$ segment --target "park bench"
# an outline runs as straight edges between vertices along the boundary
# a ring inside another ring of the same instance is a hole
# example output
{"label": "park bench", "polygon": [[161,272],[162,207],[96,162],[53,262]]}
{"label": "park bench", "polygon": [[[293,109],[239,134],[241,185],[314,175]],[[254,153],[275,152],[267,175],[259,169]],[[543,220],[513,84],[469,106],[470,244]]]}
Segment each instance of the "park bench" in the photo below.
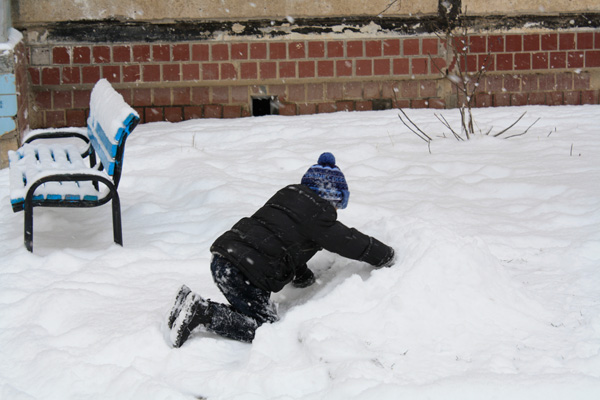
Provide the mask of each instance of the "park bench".
{"label": "park bench", "polygon": [[10,199],[14,212],[24,211],[24,241],[27,249],[33,252],[33,207],[95,207],[111,202],[114,242],[123,245],[122,235],[120,202],[117,190],[122,173],[124,150],[126,139],[140,121],[138,113],[127,104],[106,79],[102,79],[95,84],[90,96],[90,110],[86,128],[40,129],[29,132],[24,139],[22,147],[15,151],[9,151]]}

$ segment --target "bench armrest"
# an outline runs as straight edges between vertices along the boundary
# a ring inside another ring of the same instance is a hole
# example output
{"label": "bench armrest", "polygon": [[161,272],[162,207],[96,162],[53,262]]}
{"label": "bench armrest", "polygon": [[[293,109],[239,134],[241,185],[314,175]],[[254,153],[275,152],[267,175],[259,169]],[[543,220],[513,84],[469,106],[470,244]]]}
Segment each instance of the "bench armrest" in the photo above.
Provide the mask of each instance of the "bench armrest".
{"label": "bench armrest", "polygon": [[74,138],[81,142],[77,146],[82,157],[86,157],[91,154],[93,151],[87,132],[87,128],[76,128],[70,127],[72,128],[39,129],[33,130],[26,134],[23,140],[23,144],[31,143],[37,140],[47,140],[51,139],[56,140],[66,139],[66,140]]}

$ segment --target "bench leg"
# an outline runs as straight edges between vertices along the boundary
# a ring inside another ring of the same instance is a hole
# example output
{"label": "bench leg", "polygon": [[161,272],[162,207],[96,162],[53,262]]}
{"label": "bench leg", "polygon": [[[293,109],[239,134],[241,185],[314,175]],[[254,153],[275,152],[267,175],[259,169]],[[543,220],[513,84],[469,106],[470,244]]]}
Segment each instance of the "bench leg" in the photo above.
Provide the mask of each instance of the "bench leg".
{"label": "bench leg", "polygon": [[113,232],[114,242],[122,246],[123,246],[122,230],[121,221],[120,202],[119,197],[116,191],[114,191],[112,197],[111,203],[112,203]]}
{"label": "bench leg", "polygon": [[28,251],[33,252],[33,207],[30,202],[25,202],[24,215],[24,244]]}

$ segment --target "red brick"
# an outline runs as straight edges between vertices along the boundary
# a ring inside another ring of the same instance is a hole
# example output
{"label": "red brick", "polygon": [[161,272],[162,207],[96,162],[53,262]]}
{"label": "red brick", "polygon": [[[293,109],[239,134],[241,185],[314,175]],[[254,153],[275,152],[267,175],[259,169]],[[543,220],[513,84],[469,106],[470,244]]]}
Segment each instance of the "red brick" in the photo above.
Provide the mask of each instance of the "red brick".
{"label": "red brick", "polygon": [[295,78],[296,76],[296,63],[294,62],[279,62],[279,77],[282,78]]}
{"label": "red brick", "polygon": [[538,75],[533,75],[527,74],[522,76],[522,91],[524,92],[528,92],[537,91],[538,89]]}
{"label": "red brick", "polygon": [[539,82],[539,89],[543,91],[551,91],[556,90],[556,84],[555,77],[552,73],[552,75],[543,75],[539,76],[538,80]]}
{"label": "red brick", "polygon": [[500,75],[489,75],[484,78],[485,86],[485,90],[491,93],[499,93],[503,91],[503,77]]}
{"label": "red brick", "polygon": [[63,111],[46,111],[45,114],[45,120],[46,120],[44,125],[47,127],[57,128],[66,126],[65,117],[65,112]]}
{"label": "red brick", "polygon": [[237,105],[228,105],[223,107],[223,118],[240,118],[242,114],[241,109],[241,107]]}
{"label": "red brick", "polygon": [[393,59],[393,74],[396,75],[408,75],[410,72],[409,64],[409,60],[405,58],[401,58],[399,59]]}
{"label": "red brick", "polygon": [[304,102],[305,100],[305,86],[300,84],[296,84],[298,85],[289,85],[288,87],[288,91],[289,95],[288,97],[288,101],[295,102]]}
{"label": "red brick", "polygon": [[85,111],[83,110],[66,110],[66,122],[67,126],[74,127],[83,127],[87,125]]}
{"label": "red brick", "polygon": [[148,106],[152,105],[152,90],[150,89],[133,89],[133,97],[132,104],[135,106]]}
{"label": "red brick", "polygon": [[511,94],[511,106],[523,106],[528,104],[528,94],[526,93],[519,93],[515,94]]}
{"label": "red brick", "polygon": [[504,50],[504,43],[505,41],[503,36],[493,35],[488,37],[488,51],[493,53],[494,52],[503,52]]}
{"label": "red brick", "polygon": [[403,98],[414,98],[418,97],[419,87],[419,85],[417,81],[403,81],[401,82],[400,91],[400,96]]}
{"label": "red brick", "polygon": [[112,48],[113,62],[117,62],[122,63],[131,61],[131,47],[129,46],[123,46],[119,45],[121,46],[115,46]]}
{"label": "red brick", "polygon": [[258,67],[256,62],[249,62],[245,63],[242,63],[240,66],[241,79],[257,79],[258,77]]}
{"label": "red brick", "polygon": [[400,54],[400,40],[398,39],[387,39],[383,41],[383,55],[386,56],[399,56]]}
{"label": "red brick", "polygon": [[231,90],[232,102],[237,103],[247,103],[248,101],[248,87],[246,86],[236,86],[231,88]]}
{"label": "red brick", "polygon": [[364,53],[363,48],[363,41],[351,40],[353,41],[348,41],[346,44],[346,51],[347,57],[351,58],[358,57],[363,57]]}
{"label": "red brick", "polygon": [[282,103],[280,101],[279,105],[278,110],[279,115],[283,115],[290,116],[296,115],[296,104]]}
{"label": "red brick", "polygon": [[110,61],[110,47],[106,46],[94,46],[92,51],[93,55],[93,59],[94,63],[109,63]]}
{"label": "red brick", "polygon": [[248,44],[246,43],[233,43],[235,44],[231,44],[231,58],[234,60],[247,60],[249,52],[248,51]]}
{"label": "red brick", "polygon": [[589,68],[600,67],[600,51],[587,51],[585,57],[585,67]]}
{"label": "red brick", "polygon": [[573,75],[570,71],[565,73],[560,73],[556,75],[556,88],[563,91],[568,90],[572,90],[573,88]]}
{"label": "red brick", "polygon": [[65,109],[72,108],[72,92],[70,91],[60,90],[62,91],[53,91],[53,109]]}
{"label": "red brick", "polygon": [[202,64],[202,79],[205,80],[218,80],[219,78],[219,65],[215,63],[206,63]]}
{"label": "red brick", "polygon": [[486,53],[487,51],[487,41],[485,36],[470,36],[469,39],[469,52],[472,53]]}
{"label": "red brick", "polygon": [[404,54],[405,56],[410,55],[416,55],[420,54],[420,52],[419,39],[404,39],[403,42]]}
{"label": "red brick", "polygon": [[150,61],[150,46],[148,45],[134,45],[133,48],[133,60],[136,62],[146,62]]}
{"label": "red brick", "polygon": [[571,52],[568,52],[567,59],[567,68],[583,68],[584,66],[584,52],[582,51],[575,51]]}
{"label": "red brick", "polygon": [[593,49],[594,47],[594,36],[593,32],[581,32],[577,33],[577,49],[582,50]]}
{"label": "red brick", "polygon": [[214,44],[211,46],[212,60],[213,61],[224,61],[229,60],[229,48],[227,44]]}
{"label": "red brick", "polygon": [[506,52],[521,52],[523,48],[522,41],[523,43],[523,39],[522,35],[507,35],[505,41]]}
{"label": "red brick", "polygon": [[308,43],[308,57],[313,58],[321,58],[325,56],[325,46],[324,42],[320,41],[312,41]]}
{"label": "red brick", "polygon": [[73,107],[78,108],[89,108],[90,102],[91,91],[89,90],[77,90],[73,91]]}
{"label": "red brick", "polygon": [[588,90],[587,91],[583,91],[581,94],[581,104],[598,104],[598,91]]}
{"label": "red brick", "polygon": [[411,102],[411,107],[417,109],[427,108],[429,107],[429,103],[427,100],[421,99],[413,99]]}
{"label": "red brick", "polygon": [[153,89],[153,105],[157,105],[161,106],[170,105],[172,104],[171,99],[171,89],[169,88],[157,88]]}
{"label": "red brick", "polygon": [[493,99],[491,94],[483,93],[478,93],[475,97],[475,106],[478,107],[491,107],[493,104]]}
{"label": "red brick", "polygon": [[64,67],[62,71],[62,83],[65,84],[76,84],[80,83],[80,68],[78,67]]}
{"label": "red brick", "polygon": [[181,69],[179,64],[166,64],[164,65],[163,66],[163,81],[180,81],[181,79]]}
{"label": "red brick", "polygon": [[344,85],[341,83],[336,83],[328,83],[326,86],[326,99],[331,100],[338,100],[344,98]]}
{"label": "red brick", "polygon": [[547,105],[562,105],[564,104],[563,93],[561,92],[552,92],[546,94],[546,99]]}
{"label": "red brick", "polygon": [[503,87],[506,91],[511,92],[516,92],[520,91],[520,87],[521,83],[520,77],[509,74],[507,74],[503,76]]}
{"label": "red brick", "polygon": [[600,49],[600,31],[599,33],[597,29],[594,34],[595,41],[595,45],[594,48],[596,49]]}
{"label": "red brick", "polygon": [[373,109],[372,102],[373,101],[358,101],[355,103],[355,107],[356,111],[370,111]]}
{"label": "red brick", "polygon": [[70,64],[70,54],[69,50],[65,47],[54,47],[52,53],[53,64]]}
{"label": "red brick", "polygon": [[165,107],[164,111],[164,115],[165,121],[172,122],[179,122],[183,120],[183,112],[182,107]]}
{"label": "red brick", "polygon": [[195,63],[190,63],[192,64],[182,64],[181,69],[182,67],[182,80],[187,81],[196,81],[200,79],[200,70],[199,65]]}
{"label": "red brick", "polygon": [[428,72],[428,59],[426,58],[413,58],[411,61],[411,68],[412,66],[411,72],[416,75],[421,74],[427,74]]}
{"label": "red brick", "polygon": [[60,69],[56,67],[46,67],[42,69],[42,85],[56,85],[60,84]]}
{"label": "red brick", "polygon": [[185,120],[196,119],[202,118],[203,115],[201,106],[186,106],[188,107],[184,107],[184,118]]}
{"label": "red brick", "polygon": [[511,53],[503,53],[501,54],[497,54],[496,59],[496,67],[498,71],[509,71],[513,69],[513,54]]}
{"label": "red brick", "polygon": [[208,61],[209,59],[209,45],[205,44],[192,44],[191,50],[192,56],[192,61]]}
{"label": "red brick", "polygon": [[163,108],[161,107],[152,107],[150,108],[146,108],[144,114],[144,118],[145,122],[157,122],[162,121],[164,120],[163,115]]}
{"label": "red brick", "polygon": [[207,118],[221,118],[222,116],[222,106],[218,105],[206,105],[204,108],[204,117]]}
{"label": "red brick", "polygon": [[318,61],[317,66],[317,72],[319,77],[333,77],[334,75],[334,63],[335,62],[327,60],[329,61]]}
{"label": "red brick", "polygon": [[437,81],[425,80],[421,81],[419,85],[420,89],[420,94],[419,92],[420,97],[433,97],[437,96]]}
{"label": "red brick", "polygon": [[260,78],[263,79],[272,79],[276,78],[277,68],[276,70],[277,65],[276,62],[261,62],[260,65]]}
{"label": "red brick", "polygon": [[356,60],[356,75],[359,76],[371,76],[373,73],[372,62],[373,61],[369,59],[367,60]]}
{"label": "red brick", "polygon": [[[397,94],[399,90],[398,83],[397,81],[391,81],[389,82],[382,82],[382,98],[395,98],[398,96]],[[426,86],[429,87],[429,83],[430,82],[434,83],[433,81],[427,81],[428,83]]]}
{"label": "red brick", "polygon": [[271,60],[278,59],[285,59],[286,57],[286,47],[285,43],[269,43],[269,57]]}
{"label": "red brick", "polygon": [[319,103],[317,106],[317,112],[320,113],[332,113],[337,111],[335,103]]}
{"label": "red brick", "polygon": [[344,46],[343,42],[339,41],[336,41],[332,42],[327,42],[327,57],[330,58],[339,57],[343,57],[344,55]]}
{"label": "red brick", "polygon": [[575,34],[573,33],[560,33],[559,36],[559,49],[562,50],[574,50],[575,48]]}
{"label": "red brick", "polygon": [[123,97],[125,102],[129,104],[131,104],[132,100],[131,90],[129,89],[117,89],[116,91]]}
{"label": "red brick", "polygon": [[237,79],[237,71],[234,65],[235,64],[227,63],[222,63],[220,66],[221,75],[220,79],[225,80],[230,80]]}
{"label": "red brick", "polygon": [[382,53],[382,41],[380,40],[370,40],[365,42],[365,53],[367,57],[381,57]]}
{"label": "red brick", "polygon": [[523,40],[523,45],[524,51],[539,51],[540,49],[540,35],[538,34],[527,34],[529,35],[524,35]]}
{"label": "red brick", "polygon": [[493,105],[497,107],[503,107],[510,106],[511,104],[511,94],[507,93],[501,93],[497,94],[493,94]]}
{"label": "red brick", "polygon": [[298,109],[297,114],[300,115],[308,115],[315,114],[316,112],[316,105],[314,104],[305,103],[301,103],[297,105]]}
{"label": "red brick", "polygon": [[562,69],[566,68],[567,57],[567,53],[565,52],[551,52],[550,55],[550,69]]}
{"label": "red brick", "polygon": [[390,75],[391,70],[390,65],[390,60],[388,59],[374,59],[373,62],[374,75]]}
{"label": "red brick", "polygon": [[322,84],[308,84],[306,88],[307,90],[307,101],[315,101],[322,100],[324,97],[324,89]]}
{"label": "red brick", "polygon": [[142,80],[145,82],[156,82],[160,81],[160,66],[158,65],[143,65],[142,68]]}
{"label": "red brick", "polygon": [[516,70],[529,70],[531,67],[531,54],[529,53],[518,53],[514,55],[514,65]]}
{"label": "red brick", "polygon": [[348,82],[344,84],[344,94],[343,98],[348,99],[358,99],[362,98],[362,84],[359,82]]}
{"label": "red brick", "polygon": [[439,50],[438,49],[438,39],[428,38],[424,38],[426,39],[422,39],[422,53],[425,55],[430,55],[434,56],[438,54]]}
{"label": "red brick", "polygon": [[315,77],[315,62],[313,61],[300,61],[298,64],[298,74],[299,78],[302,78]]}
{"label": "red brick", "polygon": [[580,105],[581,103],[581,92],[575,91],[566,91],[568,92],[564,92],[564,104],[569,105]]}
{"label": "red brick", "polygon": [[91,51],[89,47],[83,46],[76,46],[73,50],[73,63],[80,64],[89,64],[91,61]]}
{"label": "red brick", "polygon": [[52,108],[52,96],[51,92],[46,90],[47,91],[36,92],[34,96],[35,100],[34,99],[35,105],[37,105],[40,109],[44,110],[47,110]]}
{"label": "red brick", "polygon": [[583,90],[590,89],[591,82],[591,78],[589,74],[585,73],[578,73],[573,76],[574,88],[576,90]]}
{"label": "red brick", "polygon": [[170,61],[171,61],[170,49],[170,45],[153,45],[152,48],[152,57],[153,61],[163,62]]}
{"label": "red brick", "polygon": [[176,44],[174,45],[173,46],[173,61],[189,61],[190,59],[190,48],[189,44]]}
{"label": "red brick", "polygon": [[100,78],[100,68],[97,66],[85,66],[83,67],[82,68],[82,83],[96,83]]}
{"label": "red brick", "polygon": [[354,111],[354,102],[350,101],[337,101],[335,104],[337,111]]}
{"label": "red brick", "polygon": [[443,58],[433,58],[432,57],[431,62],[432,73],[440,73],[445,74],[446,62],[447,61]]}
{"label": "red brick", "polygon": [[288,44],[288,51],[289,57],[290,59],[294,59],[305,58],[306,56],[306,51],[305,44],[302,42],[292,42]]}
{"label": "red brick", "polygon": [[336,62],[336,74],[338,77],[345,76],[351,76],[352,74],[352,61],[350,60],[339,60],[337,61]]}
{"label": "red brick", "polygon": [[192,104],[208,104],[210,101],[210,92],[209,88],[205,87],[193,87],[192,90]]}
{"label": "red brick", "polygon": [[548,61],[548,53],[533,53],[532,56],[532,69],[548,69],[549,62]]}
{"label": "red brick", "polygon": [[266,59],[267,57],[267,44],[265,43],[251,43],[250,46],[250,58],[253,59]]}
{"label": "red brick", "polygon": [[438,109],[444,109],[446,108],[446,104],[445,100],[438,98],[432,98],[430,99],[429,100],[429,108]]}
{"label": "red brick", "polygon": [[557,50],[558,48],[558,34],[554,33],[550,33],[552,34],[542,34],[541,37],[541,50]]}
{"label": "red brick", "polygon": [[495,71],[496,67],[494,58],[491,54],[489,55],[485,54],[487,55],[480,55],[478,58],[478,68],[479,70],[484,69],[488,71]]}

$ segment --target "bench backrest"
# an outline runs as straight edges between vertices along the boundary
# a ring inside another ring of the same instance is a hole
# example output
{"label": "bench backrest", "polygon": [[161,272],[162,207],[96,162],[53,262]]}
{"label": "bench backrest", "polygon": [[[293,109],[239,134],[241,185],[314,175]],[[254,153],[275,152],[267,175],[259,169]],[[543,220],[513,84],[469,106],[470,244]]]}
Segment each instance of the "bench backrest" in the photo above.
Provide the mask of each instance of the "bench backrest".
{"label": "bench backrest", "polygon": [[89,137],[95,152],[107,173],[113,177],[113,181],[118,185],[121,173],[123,160],[125,142],[128,136],[138,124],[140,120],[139,114],[125,102],[123,98],[111,85],[106,79],[102,79],[97,82],[92,91],[90,102],[90,113],[87,124]]}

